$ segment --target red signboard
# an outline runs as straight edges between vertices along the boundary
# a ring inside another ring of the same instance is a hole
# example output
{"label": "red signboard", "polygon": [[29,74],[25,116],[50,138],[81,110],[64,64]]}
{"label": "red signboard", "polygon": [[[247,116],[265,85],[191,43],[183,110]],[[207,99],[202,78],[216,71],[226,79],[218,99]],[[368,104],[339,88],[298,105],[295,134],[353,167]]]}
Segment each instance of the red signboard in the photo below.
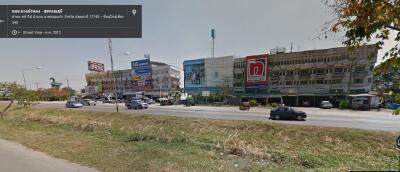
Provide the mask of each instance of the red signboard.
{"label": "red signboard", "polygon": [[89,71],[104,72],[104,64],[95,62],[93,61],[89,61],[88,64],[88,69]]}
{"label": "red signboard", "polygon": [[264,54],[260,55],[248,56],[246,58],[246,84],[247,86],[266,85],[268,84],[268,54]]}

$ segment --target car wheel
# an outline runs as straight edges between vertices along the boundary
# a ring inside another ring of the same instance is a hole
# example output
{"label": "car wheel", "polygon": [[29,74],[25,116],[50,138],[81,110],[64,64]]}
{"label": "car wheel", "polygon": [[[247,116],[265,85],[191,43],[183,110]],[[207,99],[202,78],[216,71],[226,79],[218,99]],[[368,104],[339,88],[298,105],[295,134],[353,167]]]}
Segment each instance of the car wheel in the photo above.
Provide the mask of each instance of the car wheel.
{"label": "car wheel", "polygon": [[302,121],[303,119],[304,118],[300,115],[298,115],[297,118],[297,120]]}
{"label": "car wheel", "polygon": [[280,115],[276,115],[275,118],[277,120],[281,119],[280,118]]}

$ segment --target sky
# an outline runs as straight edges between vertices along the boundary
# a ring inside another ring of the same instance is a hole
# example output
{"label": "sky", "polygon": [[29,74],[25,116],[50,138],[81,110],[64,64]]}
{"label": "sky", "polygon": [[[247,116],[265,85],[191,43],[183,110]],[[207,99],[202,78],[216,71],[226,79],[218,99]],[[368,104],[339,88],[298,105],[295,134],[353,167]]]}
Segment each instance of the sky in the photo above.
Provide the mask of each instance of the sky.
{"label": "sky", "polygon": [[[150,54],[151,60],[165,62],[182,69],[183,60],[211,57],[211,39],[210,32],[212,28],[216,29],[215,52],[215,57],[233,55],[239,57],[257,54],[268,53],[270,49],[280,46],[289,49],[292,42],[294,51],[298,51],[336,47],[340,46],[343,38],[341,34],[329,35],[327,39],[316,39],[321,33],[324,23],[333,18],[322,0],[205,0],[143,0],[139,1],[131,0],[0,0],[0,5],[142,5],[143,13],[143,19],[142,38],[135,38],[113,39],[113,53],[115,60],[115,69],[130,69],[130,61],[144,58],[144,54]],[[63,86],[67,86],[67,78],[71,87],[78,90],[85,87],[85,73],[89,72],[87,68],[87,61],[92,60],[105,64],[106,69],[111,69],[107,39],[99,38],[29,39],[10,39],[2,38],[0,42],[0,82],[8,81],[23,84],[22,70],[41,66],[42,70],[30,70],[25,73],[28,88],[35,89],[38,82],[40,88],[50,88],[50,77],[54,77],[57,82],[62,82]],[[380,51],[377,61],[381,61],[382,51]],[[132,55],[125,55],[128,51]],[[394,43],[389,41],[388,46]]]}

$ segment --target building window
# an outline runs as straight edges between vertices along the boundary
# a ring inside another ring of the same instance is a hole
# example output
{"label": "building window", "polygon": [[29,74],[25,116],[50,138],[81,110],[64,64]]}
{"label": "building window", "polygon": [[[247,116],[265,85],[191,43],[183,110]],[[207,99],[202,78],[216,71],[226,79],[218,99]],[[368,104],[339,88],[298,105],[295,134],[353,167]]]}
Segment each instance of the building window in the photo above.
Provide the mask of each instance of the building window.
{"label": "building window", "polygon": [[218,78],[218,72],[215,72],[215,78]]}
{"label": "building window", "polygon": [[363,83],[363,79],[354,79],[354,83],[358,84]]}
{"label": "building window", "polygon": [[368,83],[371,83],[372,81],[372,79],[370,78],[368,78]]}
{"label": "building window", "polygon": [[325,70],[326,69],[319,68],[321,69],[316,69],[315,72],[315,74],[319,75],[323,75]]}
{"label": "building window", "polygon": [[344,73],[344,69],[342,68],[334,68],[334,73]]}
{"label": "building window", "polygon": [[286,85],[292,85],[292,81],[286,81]]}
{"label": "building window", "polygon": [[356,67],[355,71],[356,73],[360,73],[364,72],[364,68],[366,67]]}
{"label": "building window", "polygon": [[370,67],[370,71],[373,71],[374,67],[374,65],[371,65]]}
{"label": "building window", "polygon": [[316,80],[316,84],[324,84],[324,80]]}
{"label": "building window", "polygon": [[341,84],[342,80],[340,79],[334,79],[333,81],[332,79],[332,84]]}
{"label": "building window", "polygon": [[308,83],[308,81],[300,81],[300,85],[307,85]]}

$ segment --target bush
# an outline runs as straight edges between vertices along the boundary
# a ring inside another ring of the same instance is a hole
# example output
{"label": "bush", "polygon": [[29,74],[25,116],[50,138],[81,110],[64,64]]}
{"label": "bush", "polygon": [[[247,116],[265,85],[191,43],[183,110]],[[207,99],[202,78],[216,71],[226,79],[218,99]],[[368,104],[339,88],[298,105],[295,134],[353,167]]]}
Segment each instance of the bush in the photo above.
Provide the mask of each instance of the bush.
{"label": "bush", "polygon": [[393,115],[400,115],[400,108],[397,108],[397,109],[393,111]]}
{"label": "bush", "polygon": [[273,103],[272,102],[271,107],[274,108],[278,107],[278,104],[277,103]]}
{"label": "bush", "polygon": [[339,109],[345,109],[349,108],[349,102],[346,100],[341,100],[339,103]]}
{"label": "bush", "polygon": [[258,106],[257,100],[253,100],[255,99],[249,101],[250,106],[254,107],[257,106]]}

